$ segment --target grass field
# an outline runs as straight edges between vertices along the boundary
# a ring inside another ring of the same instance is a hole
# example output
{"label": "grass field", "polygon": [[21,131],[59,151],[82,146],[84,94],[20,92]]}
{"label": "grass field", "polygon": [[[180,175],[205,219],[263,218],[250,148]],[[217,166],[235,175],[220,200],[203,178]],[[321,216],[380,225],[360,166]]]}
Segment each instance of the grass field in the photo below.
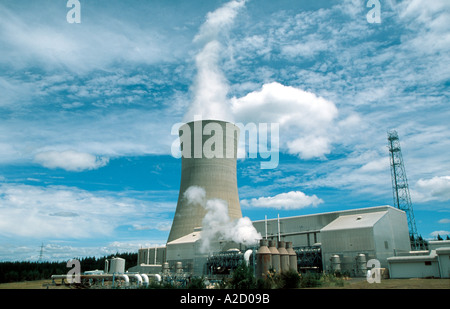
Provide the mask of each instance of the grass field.
{"label": "grass field", "polygon": [[[344,285],[340,287],[324,287],[321,289],[450,289],[450,279],[385,279],[378,283],[369,283],[363,279],[351,279],[345,281]],[[44,280],[21,282],[0,284],[0,289],[70,289],[70,287],[59,285],[55,286],[51,284],[52,280]]]}
{"label": "grass field", "polygon": [[414,278],[412,279],[382,279],[380,283],[370,283],[363,279],[352,279],[345,282],[343,287],[332,287],[338,289],[450,289],[450,279],[418,279]]}

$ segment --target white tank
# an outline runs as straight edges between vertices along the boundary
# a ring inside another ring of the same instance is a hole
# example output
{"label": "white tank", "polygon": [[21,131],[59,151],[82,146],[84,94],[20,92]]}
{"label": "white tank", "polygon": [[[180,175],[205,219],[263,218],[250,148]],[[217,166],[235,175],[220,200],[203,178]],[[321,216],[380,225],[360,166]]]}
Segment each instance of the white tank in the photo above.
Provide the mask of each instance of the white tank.
{"label": "white tank", "polygon": [[182,262],[176,262],[176,273],[178,274],[182,274],[183,270],[182,266]]}
{"label": "white tank", "polygon": [[168,262],[164,262],[162,268],[162,273],[164,274],[168,274],[170,271],[169,264]]}
{"label": "white tank", "polygon": [[109,273],[124,273],[125,271],[125,259],[121,258],[112,258],[110,261],[110,266]]}
{"label": "white tank", "polygon": [[365,254],[358,254],[356,258],[357,270],[357,275],[360,276],[366,276],[367,270],[367,260]]}
{"label": "white tank", "polygon": [[331,265],[332,271],[336,272],[337,271],[341,271],[341,263],[339,255],[334,255],[330,257],[331,263]]}

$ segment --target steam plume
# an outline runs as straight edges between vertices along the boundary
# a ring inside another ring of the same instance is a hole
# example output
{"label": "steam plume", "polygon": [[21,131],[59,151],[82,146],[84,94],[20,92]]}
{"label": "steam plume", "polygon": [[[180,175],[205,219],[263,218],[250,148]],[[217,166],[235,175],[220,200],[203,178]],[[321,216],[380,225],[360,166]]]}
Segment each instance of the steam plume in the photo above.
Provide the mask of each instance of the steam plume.
{"label": "steam plume", "polygon": [[196,186],[193,186],[188,188],[184,194],[189,203],[200,203],[207,211],[202,223],[201,243],[200,252],[205,253],[210,252],[213,242],[220,240],[223,241],[232,241],[240,244],[249,245],[255,244],[258,240],[262,238],[261,234],[257,232],[248,217],[243,217],[235,220],[231,220],[228,214],[228,206],[226,202],[220,199],[214,199],[206,200],[205,198],[206,194],[204,189]]}
{"label": "steam plume", "polygon": [[245,5],[245,1],[239,1],[235,0],[227,3],[216,10],[207,14],[207,18],[205,22],[201,27],[199,33],[194,37],[194,42],[202,44],[202,48],[195,58],[197,73],[194,83],[192,87],[193,93],[193,101],[185,117],[185,121],[192,121],[196,115],[200,115],[204,119],[210,119],[228,121],[233,121],[232,115],[227,98],[229,88],[228,83],[219,65],[219,63],[223,49],[222,45],[219,40],[221,35],[227,32],[232,25],[235,18],[239,10]]}

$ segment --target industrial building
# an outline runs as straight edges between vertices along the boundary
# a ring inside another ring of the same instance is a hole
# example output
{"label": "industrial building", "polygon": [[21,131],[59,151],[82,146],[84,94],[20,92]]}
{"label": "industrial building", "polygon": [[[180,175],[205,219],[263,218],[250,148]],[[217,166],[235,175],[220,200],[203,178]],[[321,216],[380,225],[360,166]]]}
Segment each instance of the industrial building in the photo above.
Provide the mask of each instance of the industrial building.
{"label": "industrial building", "polygon": [[[388,268],[387,258],[410,252],[410,242],[405,213],[390,206],[380,206],[367,208],[300,216],[256,221],[252,222],[257,231],[266,239],[272,241],[276,244],[280,242],[292,243],[292,249],[297,253],[297,270],[302,271],[310,270],[332,272],[337,270],[352,276],[366,276],[366,263],[371,259],[379,259],[381,268]],[[138,266],[133,268],[134,271],[153,268],[161,270],[165,262],[173,266],[177,262],[181,262],[185,270],[196,275],[204,275],[207,270],[205,265],[212,254],[234,249],[242,253],[251,250],[256,253],[257,247],[250,247],[227,241],[217,241],[213,251],[207,254],[200,254],[201,228],[194,232],[167,243],[165,261],[161,254],[151,260],[152,265],[148,265],[147,251],[153,257],[155,248],[144,248],[139,250]]]}
{"label": "industrial building", "polygon": [[450,241],[430,241],[428,244],[430,250],[423,250],[391,257],[387,259],[389,268],[390,278],[450,278]]}
{"label": "industrial building", "polygon": [[[319,271],[332,272],[339,271],[352,276],[365,276],[367,261],[374,259],[378,260],[381,268],[389,268],[388,259],[400,255],[406,255],[411,249],[406,212],[390,206],[381,206],[283,218],[273,218],[251,222],[254,228],[261,235],[252,245],[244,244],[219,236],[211,243],[208,252],[202,251],[202,236],[206,236],[202,225],[207,212],[204,206],[206,200],[219,199],[228,204],[228,216],[230,220],[239,220],[242,216],[239,201],[236,172],[236,157],[239,138],[239,127],[226,122],[211,120],[202,120],[188,123],[180,127],[180,136],[182,159],[180,188],[177,207],[169,237],[165,247],[139,249],[137,265],[129,271],[146,272],[182,271],[192,275],[201,275],[226,274],[228,270],[241,261],[251,263],[257,269],[261,269],[262,265],[256,265],[258,261],[257,253],[273,251],[272,255],[276,257],[287,249],[295,253],[297,260],[295,267],[296,271]],[[204,189],[204,195],[191,200],[185,193],[192,187]],[[270,264],[273,269],[275,264]]]}
{"label": "industrial building", "polygon": [[[124,260],[113,259],[105,265],[105,272],[85,273],[82,277],[86,280],[111,280],[113,285],[120,281],[128,287],[133,281],[138,285],[149,284],[151,278],[158,281],[180,282],[192,276],[201,276],[213,279],[229,275],[243,261],[252,267],[257,278],[261,278],[273,271],[277,273],[286,271],[340,273],[354,277],[367,277],[369,268],[381,269],[384,277],[398,278],[425,277],[450,278],[450,241],[429,242],[429,250],[412,250],[411,223],[415,226],[409,201],[407,207],[380,206],[280,218],[271,218],[252,222],[247,218],[243,218],[239,201],[236,170],[239,127],[228,122],[211,120],[189,122],[179,128],[182,158],[180,189],[176,211],[166,246],[139,248],[137,264],[125,270]],[[252,234],[243,233],[242,227],[251,228]],[[399,146],[389,148],[399,156]],[[222,224],[228,231],[218,231]],[[238,227],[235,222],[244,223]],[[214,206],[221,206],[214,211]]]}
{"label": "industrial building", "polygon": [[366,208],[293,217],[252,222],[260,233],[270,239],[277,239],[292,242],[294,249],[301,253],[315,249],[316,261],[320,259],[322,263],[306,264],[299,263],[299,268],[318,267],[327,272],[338,270],[354,276],[365,275],[365,268],[361,266],[366,264],[368,260],[375,259],[379,260],[382,268],[387,268],[387,258],[402,252],[410,252],[410,242],[406,217],[404,212],[389,206],[381,206]]}

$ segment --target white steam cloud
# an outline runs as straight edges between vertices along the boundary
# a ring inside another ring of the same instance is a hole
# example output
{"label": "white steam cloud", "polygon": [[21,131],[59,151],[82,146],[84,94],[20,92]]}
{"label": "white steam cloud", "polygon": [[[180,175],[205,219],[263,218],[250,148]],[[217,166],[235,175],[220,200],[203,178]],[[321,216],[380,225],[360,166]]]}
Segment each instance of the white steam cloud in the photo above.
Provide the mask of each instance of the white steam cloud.
{"label": "white steam cloud", "polygon": [[194,37],[194,42],[202,44],[202,48],[195,58],[197,71],[197,75],[193,87],[193,101],[188,112],[185,117],[185,121],[190,121],[194,120],[196,115],[200,115],[204,119],[211,119],[229,121],[233,121],[233,119],[227,97],[229,88],[228,83],[220,67],[219,63],[223,50],[222,45],[219,41],[220,35],[227,32],[232,25],[235,18],[241,8],[245,5],[245,1],[231,1],[214,11],[207,14],[207,18],[205,22],[201,27],[199,33]]}
{"label": "white steam cloud", "polygon": [[185,191],[184,196],[188,201],[188,203],[193,203],[200,204],[205,208],[207,212],[203,219],[202,226],[200,252],[205,253],[210,252],[213,243],[218,240],[225,241],[232,241],[241,244],[248,245],[252,245],[262,238],[261,234],[257,232],[249,218],[245,217],[233,220],[232,221],[228,214],[228,204],[224,201],[220,199],[214,199],[206,200],[206,192],[202,187],[192,186]]}
{"label": "white steam cloud", "polygon": [[206,200],[206,193],[204,189],[200,187],[196,186],[191,186],[184,192],[183,196],[188,202],[188,204],[197,204],[204,205]]}

